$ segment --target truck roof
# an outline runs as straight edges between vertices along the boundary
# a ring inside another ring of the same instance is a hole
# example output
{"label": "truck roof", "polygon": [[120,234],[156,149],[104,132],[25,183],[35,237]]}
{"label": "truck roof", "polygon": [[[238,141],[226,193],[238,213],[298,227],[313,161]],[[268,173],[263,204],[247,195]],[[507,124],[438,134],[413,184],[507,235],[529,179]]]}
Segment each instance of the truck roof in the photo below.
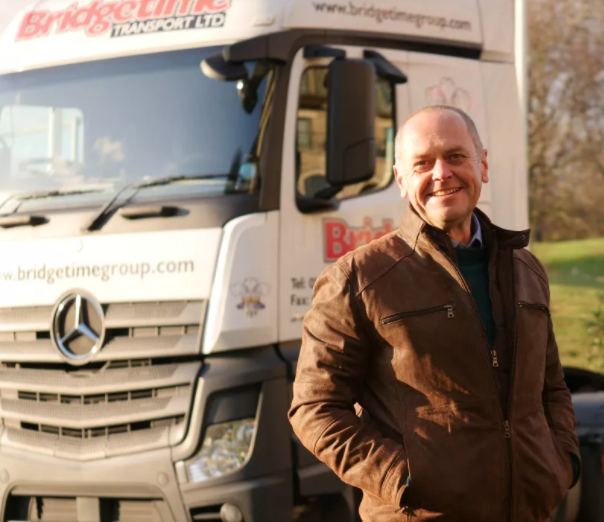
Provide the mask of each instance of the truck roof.
{"label": "truck roof", "polygon": [[375,0],[369,2],[354,0],[91,0],[81,2],[70,0],[43,0],[37,2],[14,19],[0,39],[0,73],[4,73],[121,56],[230,43],[255,36],[293,28],[325,29],[389,35],[397,38],[406,37],[410,40],[480,48],[489,58],[510,60],[513,55],[513,2],[509,0]]}

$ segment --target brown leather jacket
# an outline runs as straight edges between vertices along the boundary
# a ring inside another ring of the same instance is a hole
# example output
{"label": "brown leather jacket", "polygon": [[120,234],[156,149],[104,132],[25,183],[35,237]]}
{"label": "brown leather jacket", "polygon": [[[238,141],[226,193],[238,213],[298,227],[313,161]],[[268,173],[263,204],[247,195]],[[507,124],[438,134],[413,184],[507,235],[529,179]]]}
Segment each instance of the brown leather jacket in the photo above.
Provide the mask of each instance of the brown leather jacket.
{"label": "brown leather jacket", "polygon": [[[347,483],[364,490],[360,514],[365,522],[419,521],[482,522],[543,522],[561,500],[574,479],[570,454],[579,455],[571,397],[564,380],[549,312],[549,286],[544,268],[527,249],[528,233],[507,231],[493,225],[477,210],[489,256],[489,274],[495,324],[495,353],[490,352],[484,328],[467,285],[456,266],[454,248],[445,233],[428,225],[410,208],[400,229],[350,253],[325,270],[315,284],[312,310],[305,317],[302,349],[298,364],[290,419],[295,432],[303,444]],[[355,414],[356,402],[370,415],[367,423]]]}

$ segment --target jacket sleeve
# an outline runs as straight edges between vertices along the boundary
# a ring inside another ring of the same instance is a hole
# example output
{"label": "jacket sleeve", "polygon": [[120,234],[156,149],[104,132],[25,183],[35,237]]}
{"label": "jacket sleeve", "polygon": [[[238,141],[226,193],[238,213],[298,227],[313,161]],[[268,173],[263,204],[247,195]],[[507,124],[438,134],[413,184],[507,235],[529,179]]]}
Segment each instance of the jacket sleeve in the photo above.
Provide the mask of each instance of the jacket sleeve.
{"label": "jacket sleeve", "polygon": [[363,328],[363,317],[348,277],[338,265],[331,265],[315,282],[312,310],[305,316],[301,351],[297,367],[292,404],[289,417],[295,433],[306,448],[327,465],[345,482],[379,498],[396,508],[400,507],[408,476],[406,453],[402,445],[382,435],[378,430],[363,422],[355,415],[354,404],[361,399],[362,388],[369,361],[371,348]]}
{"label": "jacket sleeve", "polygon": [[[549,321],[548,342],[546,356],[546,362],[545,377],[542,395],[542,400],[546,417],[550,428],[562,447],[570,454],[575,456],[580,464],[580,458],[579,445],[575,430],[576,424],[570,391],[565,384],[563,371],[553,329],[551,318]],[[576,482],[580,473],[576,472],[573,482],[573,487]]]}

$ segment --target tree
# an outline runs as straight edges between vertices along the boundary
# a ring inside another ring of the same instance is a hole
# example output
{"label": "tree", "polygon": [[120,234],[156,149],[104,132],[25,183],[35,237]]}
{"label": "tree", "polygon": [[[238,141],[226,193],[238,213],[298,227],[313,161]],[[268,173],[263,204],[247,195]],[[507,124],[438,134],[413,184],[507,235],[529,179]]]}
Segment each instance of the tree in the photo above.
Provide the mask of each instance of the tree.
{"label": "tree", "polygon": [[530,221],[537,240],[555,240],[604,235],[604,151],[604,2],[596,0],[529,0],[529,145]]}

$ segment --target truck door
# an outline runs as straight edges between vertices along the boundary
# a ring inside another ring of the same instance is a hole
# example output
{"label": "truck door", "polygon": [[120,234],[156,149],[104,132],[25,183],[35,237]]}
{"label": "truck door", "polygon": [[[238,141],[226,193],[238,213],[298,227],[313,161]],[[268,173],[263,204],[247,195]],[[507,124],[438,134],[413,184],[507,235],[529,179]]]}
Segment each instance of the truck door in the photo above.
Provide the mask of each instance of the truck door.
{"label": "truck door", "polygon": [[[280,227],[280,247],[279,340],[283,342],[300,340],[303,316],[310,308],[314,281],[323,269],[343,254],[397,228],[407,206],[401,199],[393,174],[394,142],[397,126],[409,113],[409,97],[407,84],[394,85],[378,74],[376,78],[376,127],[377,157],[375,175],[369,181],[345,187],[331,198],[335,208],[309,211],[301,205],[299,196],[322,197],[329,188],[325,178],[326,165],[327,109],[328,84],[326,78],[328,65],[333,58],[305,58],[302,49],[293,62],[288,98],[282,169]],[[362,58],[366,50],[375,50],[404,72],[408,62],[408,52],[362,47],[334,46],[339,50],[346,51],[346,58]]]}

